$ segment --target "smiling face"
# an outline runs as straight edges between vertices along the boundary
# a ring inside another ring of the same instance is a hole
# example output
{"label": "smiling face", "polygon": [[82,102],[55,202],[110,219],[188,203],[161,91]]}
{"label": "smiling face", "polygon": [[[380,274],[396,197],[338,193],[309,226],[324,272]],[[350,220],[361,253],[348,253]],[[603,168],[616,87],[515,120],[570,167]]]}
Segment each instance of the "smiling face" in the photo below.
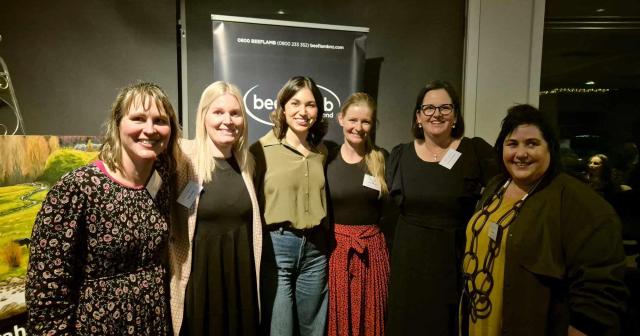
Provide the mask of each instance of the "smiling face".
{"label": "smiling face", "polygon": [[233,146],[242,134],[244,127],[244,120],[241,109],[240,104],[234,96],[228,93],[225,93],[214,100],[209,106],[205,116],[205,127],[207,134],[217,150],[225,157],[229,157]]}
{"label": "smiling face", "polygon": [[166,148],[171,135],[171,129],[169,117],[163,109],[159,109],[154,99],[150,97],[136,97],[130,106],[126,114],[121,120],[119,126],[119,135],[122,148],[122,158],[123,164],[132,163],[137,164],[142,163],[153,162]]}
{"label": "smiling face", "polygon": [[359,105],[355,104],[348,107],[344,114],[340,113],[338,116],[338,120],[343,129],[344,139],[347,142],[353,147],[363,149],[373,127],[373,112],[369,107],[363,104]]}
{"label": "smiling face", "polygon": [[318,110],[315,99],[310,89],[305,87],[301,89],[285,103],[284,110],[285,117],[288,130],[293,132],[302,137],[305,138],[314,122],[317,120]]}
{"label": "smiling face", "polygon": [[528,124],[518,126],[511,134],[508,134],[503,143],[503,162],[514,183],[515,183],[524,190],[528,189],[542,177],[543,177],[550,165],[551,157],[548,144],[545,140],[540,130],[537,126]]}
{"label": "smiling face", "polygon": [[[421,125],[425,136],[435,137],[442,136],[451,136],[452,127],[455,125],[456,115],[455,106],[454,111],[444,116],[438,108],[432,116],[425,116],[420,110],[416,111],[416,122]],[[445,89],[435,89],[427,92],[423,98],[422,105],[427,105],[440,106],[453,103],[451,98]]]}

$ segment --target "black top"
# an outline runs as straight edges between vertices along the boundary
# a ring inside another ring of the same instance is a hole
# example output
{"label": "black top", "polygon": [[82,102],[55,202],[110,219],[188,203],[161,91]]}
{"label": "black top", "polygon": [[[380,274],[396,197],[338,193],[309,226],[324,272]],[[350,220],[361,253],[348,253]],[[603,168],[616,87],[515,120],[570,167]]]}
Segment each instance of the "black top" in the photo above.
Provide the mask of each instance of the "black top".
{"label": "black top", "polygon": [[184,323],[181,331],[181,335],[257,335],[258,313],[252,247],[252,207],[250,197],[236,162],[233,158],[228,160],[217,159],[211,182],[205,183],[199,201],[195,234],[193,241],[193,254],[192,271],[186,290]]}
{"label": "black top", "polygon": [[[195,234],[198,240],[204,238],[209,234],[217,234],[221,231],[247,226],[247,223],[252,223],[253,215],[250,197],[241,175],[240,169],[233,157],[227,160],[215,158],[216,168],[213,173],[212,180],[203,185],[203,190],[200,197],[197,218],[197,224]],[[195,241],[196,249],[199,241]]]}
{"label": "black top", "polygon": [[[446,223],[441,221],[424,223],[426,225],[435,225],[439,223],[450,226],[445,228],[450,229],[466,224],[464,216],[472,212],[474,202],[465,201],[465,198],[472,195],[464,195],[464,182],[461,162],[462,157],[450,170],[442,166],[437,162],[428,162],[419,158],[413,145],[401,161],[401,172],[403,176],[403,194],[404,198],[401,207],[401,214],[418,217],[440,218],[446,220]],[[463,141],[459,147],[466,147]],[[460,152],[465,148],[458,148]]]}
{"label": "black top", "polygon": [[[396,146],[392,152],[387,163],[386,178],[390,194],[404,215],[419,216],[425,215],[429,217],[442,215],[451,216],[456,219],[466,221],[473,213],[474,208],[483,188],[489,180],[497,174],[499,170],[492,147],[481,138],[465,138],[461,139],[457,151],[463,154],[450,170],[441,166],[436,162],[426,162],[418,157],[413,142]],[[426,183],[426,190],[419,185]],[[425,201],[424,197],[430,197],[429,202]]]}
{"label": "black top", "polygon": [[357,163],[353,164],[346,163],[339,152],[332,161],[328,164],[327,175],[333,214],[334,223],[352,225],[369,225],[378,223],[380,216],[381,203],[378,190],[363,186],[365,176],[368,172],[364,159]]}

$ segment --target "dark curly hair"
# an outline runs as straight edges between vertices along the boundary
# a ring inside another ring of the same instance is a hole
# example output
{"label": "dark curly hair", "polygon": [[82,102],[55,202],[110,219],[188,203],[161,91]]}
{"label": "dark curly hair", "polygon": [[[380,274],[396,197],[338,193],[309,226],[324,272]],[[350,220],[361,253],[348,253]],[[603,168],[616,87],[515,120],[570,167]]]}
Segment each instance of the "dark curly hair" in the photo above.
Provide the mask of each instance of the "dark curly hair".
{"label": "dark curly hair", "polygon": [[551,124],[536,107],[526,104],[520,104],[509,108],[507,112],[507,116],[503,119],[500,132],[496,141],[494,147],[501,170],[505,177],[510,177],[503,161],[503,145],[506,138],[518,127],[522,125],[534,125],[540,130],[545,141],[547,142],[550,154],[550,164],[546,174],[549,176],[555,176],[560,170],[561,164],[559,151],[560,147],[559,141],[555,131]]}

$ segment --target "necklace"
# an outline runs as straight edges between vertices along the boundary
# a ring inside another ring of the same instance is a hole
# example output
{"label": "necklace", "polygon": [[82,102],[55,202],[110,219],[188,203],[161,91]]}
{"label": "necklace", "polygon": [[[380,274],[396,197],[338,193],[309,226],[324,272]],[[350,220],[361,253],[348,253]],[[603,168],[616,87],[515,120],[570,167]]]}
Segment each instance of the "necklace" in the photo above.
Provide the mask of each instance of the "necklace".
{"label": "necklace", "polygon": [[491,314],[492,304],[489,296],[493,288],[494,282],[492,273],[495,260],[499,254],[503,235],[518,215],[526,199],[536,188],[542,179],[538,180],[529,190],[529,191],[498,219],[496,223],[492,223],[489,231],[494,230],[490,237],[487,252],[481,264],[478,255],[479,236],[490,217],[494,213],[501,207],[507,189],[512,180],[508,179],[493,197],[489,198],[488,204],[483,204],[481,209],[471,224],[471,237],[468,249],[463,256],[463,294],[468,301],[467,306],[471,320],[475,321],[486,318]]}
{"label": "necklace", "polygon": [[[439,150],[437,153],[433,151],[428,147],[427,142],[425,139],[424,145],[425,149],[429,152],[429,154],[433,155],[433,159],[434,161],[438,161],[438,156],[444,152],[444,151],[448,150],[451,145],[453,142],[453,140],[450,141],[448,145],[444,148],[440,148],[440,152]],[[436,147],[439,147],[437,144]]]}

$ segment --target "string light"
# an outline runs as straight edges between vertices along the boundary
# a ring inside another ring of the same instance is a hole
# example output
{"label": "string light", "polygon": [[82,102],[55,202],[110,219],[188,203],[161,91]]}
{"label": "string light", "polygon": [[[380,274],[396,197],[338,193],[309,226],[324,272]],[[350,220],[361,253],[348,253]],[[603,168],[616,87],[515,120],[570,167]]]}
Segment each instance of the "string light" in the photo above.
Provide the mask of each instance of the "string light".
{"label": "string light", "polygon": [[611,91],[611,89],[601,88],[555,88],[553,89],[540,91],[540,96],[547,95],[551,95],[563,93],[588,94],[596,93],[598,94],[607,93]]}

